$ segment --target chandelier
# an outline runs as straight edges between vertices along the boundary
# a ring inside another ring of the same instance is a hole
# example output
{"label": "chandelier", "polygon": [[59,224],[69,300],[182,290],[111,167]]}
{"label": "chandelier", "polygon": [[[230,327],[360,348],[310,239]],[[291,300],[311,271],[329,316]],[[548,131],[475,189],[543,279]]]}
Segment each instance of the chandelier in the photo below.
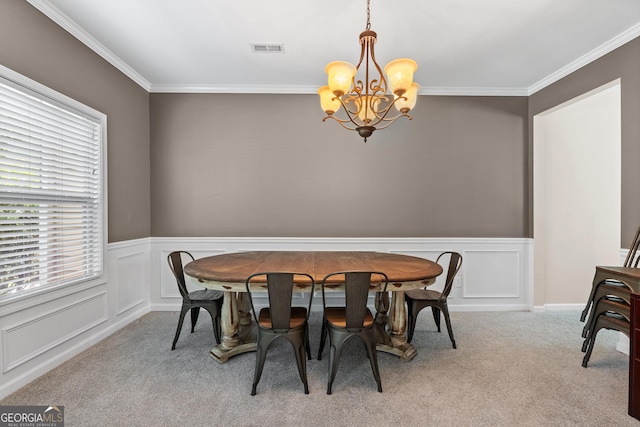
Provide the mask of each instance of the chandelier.
{"label": "chandelier", "polygon": [[[403,58],[390,61],[384,68],[384,74],[376,61],[374,50],[377,34],[370,29],[370,0],[367,0],[367,16],[366,29],[359,36],[361,48],[360,59],[356,67],[345,61],[334,61],[327,65],[328,84],[318,89],[322,108],[328,116],[323,118],[323,122],[330,118],[336,120],[344,129],[357,131],[360,136],[364,138],[364,142],[377,130],[386,128],[399,117],[407,117],[410,121],[413,117],[408,114],[415,105],[420,86],[413,81],[413,74],[417,68],[416,62],[411,59]],[[394,106],[399,113],[392,117],[387,117]],[[364,80],[357,74],[363,65]],[[342,107],[342,118],[334,115]]]}

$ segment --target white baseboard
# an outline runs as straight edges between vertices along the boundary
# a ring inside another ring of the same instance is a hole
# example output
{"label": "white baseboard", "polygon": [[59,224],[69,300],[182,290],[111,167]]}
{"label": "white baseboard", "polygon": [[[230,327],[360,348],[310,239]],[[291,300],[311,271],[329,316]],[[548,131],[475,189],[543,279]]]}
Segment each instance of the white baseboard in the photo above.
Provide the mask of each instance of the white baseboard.
{"label": "white baseboard", "polygon": [[542,306],[534,306],[533,309],[534,312],[555,311],[581,311],[585,308],[585,304],[577,304],[545,304]]}

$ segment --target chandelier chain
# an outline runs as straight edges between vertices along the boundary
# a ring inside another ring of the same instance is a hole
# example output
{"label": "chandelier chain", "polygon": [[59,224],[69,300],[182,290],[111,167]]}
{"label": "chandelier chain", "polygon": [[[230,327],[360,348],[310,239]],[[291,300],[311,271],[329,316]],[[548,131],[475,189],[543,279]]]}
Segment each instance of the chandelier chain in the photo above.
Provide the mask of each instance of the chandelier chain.
{"label": "chandelier chain", "polygon": [[367,31],[370,30],[371,26],[370,21],[370,0],[367,0],[367,18],[366,29]]}

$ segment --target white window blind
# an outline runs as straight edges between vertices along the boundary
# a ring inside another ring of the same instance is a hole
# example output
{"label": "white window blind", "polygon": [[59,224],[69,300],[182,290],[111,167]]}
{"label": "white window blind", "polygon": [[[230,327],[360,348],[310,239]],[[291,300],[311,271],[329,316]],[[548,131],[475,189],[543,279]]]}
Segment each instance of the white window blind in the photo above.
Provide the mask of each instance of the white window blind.
{"label": "white window blind", "polygon": [[0,296],[41,287],[68,284],[87,280],[100,276],[103,270],[104,233],[103,220],[102,121],[10,81],[0,78],[0,210]]}

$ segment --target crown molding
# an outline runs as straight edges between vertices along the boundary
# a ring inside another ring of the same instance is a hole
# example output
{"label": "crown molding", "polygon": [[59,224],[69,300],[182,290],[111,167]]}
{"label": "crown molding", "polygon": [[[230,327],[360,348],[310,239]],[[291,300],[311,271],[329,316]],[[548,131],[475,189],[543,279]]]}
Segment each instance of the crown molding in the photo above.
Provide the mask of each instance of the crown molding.
{"label": "crown molding", "polygon": [[47,0],[26,0],[33,6],[99,55],[147,91],[150,91],[151,84],[143,77],[127,64],[115,55],[81,28]]}
{"label": "crown molding", "polygon": [[303,85],[298,86],[294,85],[206,85],[208,84],[198,85],[166,84],[152,84],[148,92],[155,93],[210,93],[263,94],[317,94],[318,87],[307,86]]}
{"label": "crown molding", "polygon": [[[151,85],[150,92],[153,93],[226,93],[267,94],[311,94],[316,95],[318,87],[314,86],[265,85],[261,86],[257,85],[179,85],[162,84],[158,85]],[[450,96],[527,96],[529,91],[525,88],[467,87],[422,87],[418,94],[423,95]]]}
{"label": "crown molding", "polygon": [[527,94],[531,95],[541,90],[592,62],[609,53],[628,42],[640,36],[640,24],[636,24],[627,30],[579,58],[534,84],[528,88]]}
{"label": "crown molding", "polygon": [[[91,36],[47,0],[26,0],[33,6],[83,43],[147,91],[151,93],[235,93],[258,94],[317,94],[317,86],[266,85],[193,85],[163,84],[152,84],[127,64]],[[419,95],[451,96],[529,96],[550,85],[630,41],[640,36],[640,24],[637,24],[588,53],[570,63],[539,81],[528,87],[504,87],[424,87],[420,90]]]}
{"label": "crown molding", "polygon": [[528,91],[526,88],[508,87],[428,87],[420,89],[419,95],[446,96],[528,96]]}

